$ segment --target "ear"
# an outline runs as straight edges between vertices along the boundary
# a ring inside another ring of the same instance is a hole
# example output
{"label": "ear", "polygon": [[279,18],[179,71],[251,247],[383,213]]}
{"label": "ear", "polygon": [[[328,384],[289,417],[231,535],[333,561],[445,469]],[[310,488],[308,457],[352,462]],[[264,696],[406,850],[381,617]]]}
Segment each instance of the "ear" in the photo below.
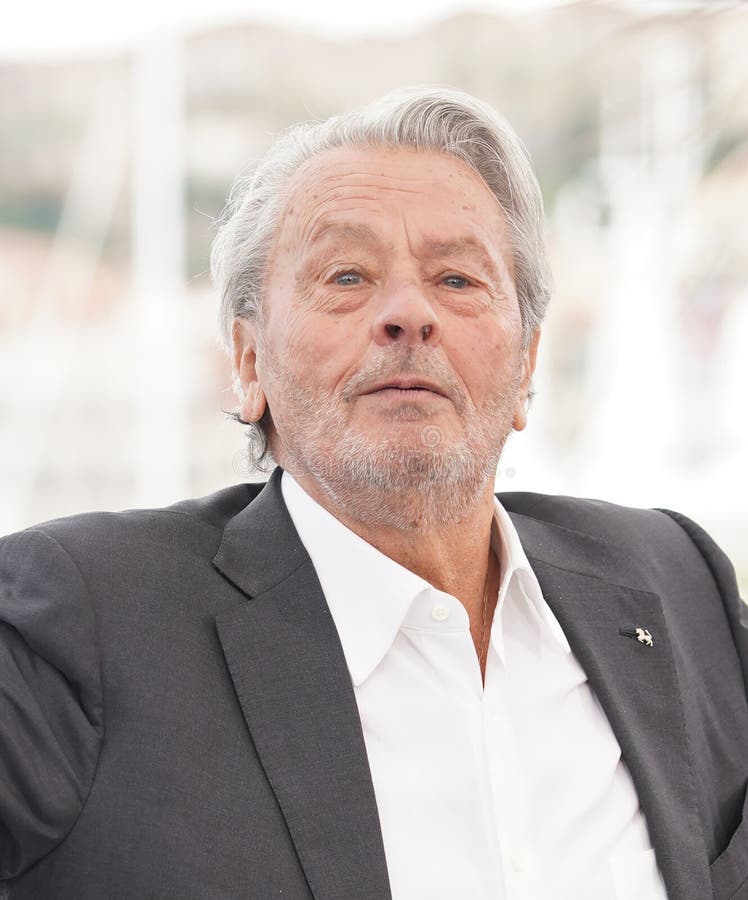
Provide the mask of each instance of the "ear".
{"label": "ear", "polygon": [[261,419],[265,411],[267,403],[265,394],[259,383],[256,367],[258,334],[254,321],[244,317],[235,317],[232,326],[232,361],[240,399],[239,414],[245,422],[256,422]]}
{"label": "ear", "polygon": [[528,399],[532,386],[532,378],[535,368],[537,356],[537,352],[540,336],[540,329],[535,329],[527,348],[523,351],[522,375],[518,392],[513,420],[513,427],[516,432],[524,429],[527,423],[527,409]]}

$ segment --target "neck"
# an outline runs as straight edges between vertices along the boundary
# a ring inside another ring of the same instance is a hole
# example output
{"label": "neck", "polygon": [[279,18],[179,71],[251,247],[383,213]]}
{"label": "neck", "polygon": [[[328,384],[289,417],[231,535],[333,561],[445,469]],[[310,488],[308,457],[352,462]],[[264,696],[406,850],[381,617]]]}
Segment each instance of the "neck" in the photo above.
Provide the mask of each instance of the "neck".
{"label": "neck", "polygon": [[363,504],[352,497],[338,498],[310,476],[291,472],[302,488],[317,502],[343,524],[381,552],[427,581],[433,586],[454,596],[463,603],[471,619],[471,626],[483,613],[483,598],[489,574],[491,527],[494,513],[493,480],[486,483],[468,507],[463,504],[459,517],[434,514],[448,498],[436,498],[417,491],[409,498],[399,491],[395,497],[379,491],[373,502]]}

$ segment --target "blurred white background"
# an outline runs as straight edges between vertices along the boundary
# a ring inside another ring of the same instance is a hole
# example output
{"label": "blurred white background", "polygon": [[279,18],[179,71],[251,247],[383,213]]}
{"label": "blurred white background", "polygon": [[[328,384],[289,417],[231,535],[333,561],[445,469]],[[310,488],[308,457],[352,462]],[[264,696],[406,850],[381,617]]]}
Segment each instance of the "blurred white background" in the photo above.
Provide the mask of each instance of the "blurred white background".
{"label": "blurred white background", "polygon": [[246,479],[242,429],[220,413],[233,407],[228,367],[216,345],[216,302],[206,274],[213,225],[234,175],[249,171],[276,131],[295,120],[328,116],[402,84],[437,83],[461,87],[489,101],[515,125],[536,162],[546,202],[556,288],[544,334],[530,426],[510,443],[500,468],[498,487],[593,496],[628,504],[677,508],[705,526],[735,560],[744,588],[748,583],[748,493],[744,471],[748,450],[748,224],[748,7],[738,2],[584,2],[378,3],[369,9],[351,5],[189,0],[180,4],[132,2],[120,8],[80,1],[61,5],[22,3],[0,31],[0,393],[0,534],[44,519],[87,509],[161,504]]}

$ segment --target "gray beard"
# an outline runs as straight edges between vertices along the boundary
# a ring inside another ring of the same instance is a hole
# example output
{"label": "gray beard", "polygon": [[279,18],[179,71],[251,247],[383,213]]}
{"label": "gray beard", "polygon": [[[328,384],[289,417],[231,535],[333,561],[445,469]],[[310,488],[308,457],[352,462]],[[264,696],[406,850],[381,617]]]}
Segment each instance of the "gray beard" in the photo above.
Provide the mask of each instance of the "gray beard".
{"label": "gray beard", "polygon": [[[273,380],[294,420],[294,434],[275,432],[272,451],[281,466],[297,477],[307,474],[333,503],[347,514],[371,527],[389,527],[407,531],[455,525],[475,509],[495,475],[502,449],[512,428],[512,409],[520,376],[501,389],[466,423],[466,432],[460,440],[445,442],[440,428],[430,423],[418,403],[401,406],[392,418],[416,422],[422,417],[425,423],[412,441],[374,440],[352,431],[345,423],[345,406],[336,410],[329,395],[308,388],[273,366]],[[399,374],[439,375],[444,381],[444,372],[435,372],[429,356],[415,354],[404,360],[400,352],[383,356],[378,365],[354,376],[343,392],[343,405],[365,380]],[[455,405],[464,415],[467,405],[458,384],[451,382]]]}
{"label": "gray beard", "polygon": [[388,447],[386,443],[375,446],[362,437],[351,436],[337,441],[334,456],[322,454],[300,454],[298,450],[287,448],[281,453],[281,465],[292,473],[306,471],[326,494],[349,515],[371,526],[386,526],[408,531],[431,527],[453,525],[466,517],[476,507],[488,484],[494,478],[501,448],[479,458],[471,449],[461,444],[442,451],[429,449]]}

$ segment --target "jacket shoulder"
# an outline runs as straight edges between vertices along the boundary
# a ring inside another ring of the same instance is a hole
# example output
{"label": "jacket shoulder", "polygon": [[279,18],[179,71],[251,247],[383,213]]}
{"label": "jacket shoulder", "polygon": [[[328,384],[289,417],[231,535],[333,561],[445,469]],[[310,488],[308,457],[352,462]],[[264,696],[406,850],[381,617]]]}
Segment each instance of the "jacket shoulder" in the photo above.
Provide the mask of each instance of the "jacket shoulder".
{"label": "jacket shoulder", "polygon": [[153,537],[159,533],[170,532],[175,529],[203,531],[207,528],[218,532],[222,531],[228,521],[256,497],[264,484],[244,483],[228,487],[202,497],[183,500],[164,507],[136,508],[119,511],[96,511],[80,513],[45,521],[28,527],[16,535],[34,532],[42,532],[65,546],[71,541],[75,544],[81,538],[116,536],[135,532]]}
{"label": "jacket shoulder", "polygon": [[550,523],[563,525],[569,518],[596,521],[604,518],[653,513],[653,510],[626,506],[599,499],[585,498],[570,496],[516,491],[499,493],[496,496],[508,511],[541,519]]}
{"label": "jacket shoulder", "polygon": [[675,536],[681,529],[674,526],[673,518],[661,510],[624,506],[604,500],[527,492],[507,492],[498,494],[498,498],[507,511],[516,515],[538,520],[556,527],[590,534],[604,539],[609,535],[619,542],[629,533],[633,539],[645,532],[663,530]]}
{"label": "jacket shoulder", "polygon": [[668,578],[677,570],[714,574],[715,561],[719,560],[733,572],[723,553],[705,532],[683,515],[668,510],[628,507],[601,500],[524,492],[511,492],[498,495],[500,501],[520,527],[522,533],[543,543],[552,532],[555,537],[552,545],[570,547],[583,536],[593,538],[597,549],[596,562],[603,576],[615,581],[624,578],[635,587],[648,588],[662,577]]}

